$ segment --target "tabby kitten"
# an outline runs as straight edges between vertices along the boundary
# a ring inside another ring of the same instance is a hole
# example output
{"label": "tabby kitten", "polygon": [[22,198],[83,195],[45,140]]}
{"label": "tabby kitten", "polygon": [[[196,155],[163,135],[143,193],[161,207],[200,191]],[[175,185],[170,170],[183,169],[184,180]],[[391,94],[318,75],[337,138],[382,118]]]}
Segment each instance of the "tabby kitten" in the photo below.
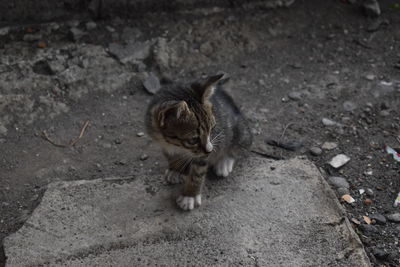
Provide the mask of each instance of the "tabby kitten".
{"label": "tabby kitten", "polygon": [[169,165],[165,175],[167,182],[172,183],[177,183],[184,180],[183,190],[177,201],[178,206],[184,210],[191,210],[201,205],[201,193],[208,167],[212,166],[217,175],[225,177],[232,171],[235,161],[241,149],[250,147],[253,140],[245,119],[231,97],[223,90],[219,84],[224,74],[209,77],[204,80],[188,85],[169,85],[162,88],[154,97],[148,108],[146,116],[146,125],[149,135],[160,144]]}

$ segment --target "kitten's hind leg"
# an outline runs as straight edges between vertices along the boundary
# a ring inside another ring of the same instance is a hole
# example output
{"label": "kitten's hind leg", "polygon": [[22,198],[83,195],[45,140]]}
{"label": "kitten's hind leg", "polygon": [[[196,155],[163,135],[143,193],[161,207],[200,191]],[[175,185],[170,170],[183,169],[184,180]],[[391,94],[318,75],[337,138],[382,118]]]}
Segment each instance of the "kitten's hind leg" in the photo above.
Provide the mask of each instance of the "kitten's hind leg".
{"label": "kitten's hind leg", "polygon": [[232,172],[235,161],[234,158],[227,156],[225,156],[220,159],[217,162],[214,166],[214,170],[216,174],[216,175],[224,177],[226,177]]}

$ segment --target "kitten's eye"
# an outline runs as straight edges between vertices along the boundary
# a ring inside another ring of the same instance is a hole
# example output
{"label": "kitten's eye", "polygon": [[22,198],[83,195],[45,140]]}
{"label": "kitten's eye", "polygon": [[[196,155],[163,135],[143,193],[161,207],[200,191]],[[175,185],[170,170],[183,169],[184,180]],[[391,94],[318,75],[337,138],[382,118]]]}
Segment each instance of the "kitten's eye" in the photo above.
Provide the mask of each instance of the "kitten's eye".
{"label": "kitten's eye", "polygon": [[197,137],[195,138],[185,140],[185,143],[188,145],[192,146],[197,144],[199,140]]}

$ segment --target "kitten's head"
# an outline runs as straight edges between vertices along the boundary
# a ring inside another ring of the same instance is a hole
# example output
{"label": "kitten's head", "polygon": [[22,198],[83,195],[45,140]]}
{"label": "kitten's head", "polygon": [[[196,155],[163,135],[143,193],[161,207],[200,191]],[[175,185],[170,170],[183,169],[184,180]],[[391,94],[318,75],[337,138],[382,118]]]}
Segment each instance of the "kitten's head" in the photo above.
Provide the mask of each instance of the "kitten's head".
{"label": "kitten's head", "polygon": [[175,99],[171,100],[171,96],[164,99],[161,97],[158,102],[151,110],[151,126],[152,136],[163,145],[174,148],[178,150],[188,152],[196,156],[200,156],[208,154],[213,151],[210,134],[215,125],[215,120],[212,106],[210,99],[214,93],[218,82],[223,76],[223,74],[207,78],[205,81],[192,84],[189,88],[175,89],[174,92]]}

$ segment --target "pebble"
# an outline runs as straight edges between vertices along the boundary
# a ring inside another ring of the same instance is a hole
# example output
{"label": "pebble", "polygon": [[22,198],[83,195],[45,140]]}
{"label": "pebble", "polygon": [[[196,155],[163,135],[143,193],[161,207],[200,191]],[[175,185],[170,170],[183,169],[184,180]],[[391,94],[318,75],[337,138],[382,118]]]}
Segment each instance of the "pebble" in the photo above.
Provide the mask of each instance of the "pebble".
{"label": "pebble", "polygon": [[331,120],[326,118],[323,118],[322,121],[323,125],[328,126],[332,126],[337,125],[337,122]]}
{"label": "pebble", "polygon": [[86,33],[82,31],[75,27],[70,29],[70,36],[72,37],[73,41],[77,41],[85,35]]}
{"label": "pebble", "polygon": [[380,5],[379,4],[377,0],[366,0],[368,1],[363,1],[363,3],[362,5],[365,11],[367,16],[372,17],[378,17],[381,13]]}
{"label": "pebble", "polygon": [[338,144],[337,146],[337,143],[331,142],[326,142],[322,145],[322,149],[327,150],[332,150],[336,148],[337,148]]}
{"label": "pebble", "polygon": [[109,26],[106,26],[106,29],[111,33],[115,32],[116,31],[113,27]]}
{"label": "pebble", "polygon": [[400,213],[394,213],[392,214],[386,215],[386,217],[389,221],[397,223],[400,223]]}
{"label": "pebble", "polygon": [[301,93],[299,92],[293,91],[295,92],[290,92],[288,95],[288,97],[292,100],[297,101],[301,99]]}
{"label": "pebble", "polygon": [[136,134],[139,138],[140,137],[144,136],[144,132],[139,132]]}
{"label": "pebble", "polygon": [[391,113],[387,110],[381,110],[379,113],[380,116],[385,117],[389,116],[390,114]]}
{"label": "pebble", "polygon": [[309,151],[310,151],[310,153],[314,156],[318,156],[322,154],[322,149],[318,147],[311,147]]}
{"label": "pebble", "polygon": [[358,228],[362,231],[364,235],[368,236],[373,234],[375,233],[379,233],[379,231],[377,227],[373,225],[363,224],[359,225]]}
{"label": "pebble", "polygon": [[146,154],[142,154],[140,157],[140,160],[144,161],[148,159],[149,157],[150,156]]}
{"label": "pebble", "polygon": [[386,259],[389,255],[387,252],[381,249],[375,247],[374,249],[373,247],[372,253],[375,257],[382,260],[382,259]]}
{"label": "pebble", "polygon": [[98,25],[94,22],[92,21],[90,21],[85,24],[87,25],[85,25],[87,30],[92,30],[96,28],[97,26]]}
{"label": "pebble", "polygon": [[345,101],[343,104],[343,106],[344,110],[349,111],[349,112],[355,110],[357,108],[357,104],[356,104],[353,102],[349,101]]}
{"label": "pebble", "polygon": [[4,36],[8,34],[10,30],[10,28],[8,27],[2,27],[4,28],[0,28],[0,36]]}
{"label": "pebble", "polygon": [[374,192],[371,188],[367,188],[365,192],[367,196],[368,195],[369,197],[373,197],[374,196]]}
{"label": "pebble", "polygon": [[41,39],[42,37],[43,36],[39,33],[35,33],[37,34],[26,34],[23,36],[23,40],[26,41],[36,41]]}
{"label": "pebble", "polygon": [[342,177],[341,177],[332,176],[328,178],[329,185],[330,184],[337,188],[344,188],[349,189],[350,187],[350,186],[346,179]]}
{"label": "pebble", "polygon": [[342,196],[350,193],[348,189],[349,188],[342,187],[340,187],[336,189],[337,192],[340,197]]}
{"label": "pebble", "polygon": [[348,163],[350,161],[350,157],[344,154],[339,154],[332,158],[330,162],[329,163],[333,168],[337,168],[336,169],[341,167]]}
{"label": "pebble", "polygon": [[375,79],[375,75],[371,74],[367,74],[365,77],[365,79],[371,81]]}
{"label": "pebble", "polygon": [[158,78],[154,73],[150,72],[149,76],[143,81],[143,85],[144,87],[149,93],[154,94],[158,92],[161,88],[161,86],[160,82]]}
{"label": "pebble", "polygon": [[386,224],[387,220],[383,215],[379,213],[376,213],[371,215],[370,214],[369,218],[375,220],[377,224]]}

